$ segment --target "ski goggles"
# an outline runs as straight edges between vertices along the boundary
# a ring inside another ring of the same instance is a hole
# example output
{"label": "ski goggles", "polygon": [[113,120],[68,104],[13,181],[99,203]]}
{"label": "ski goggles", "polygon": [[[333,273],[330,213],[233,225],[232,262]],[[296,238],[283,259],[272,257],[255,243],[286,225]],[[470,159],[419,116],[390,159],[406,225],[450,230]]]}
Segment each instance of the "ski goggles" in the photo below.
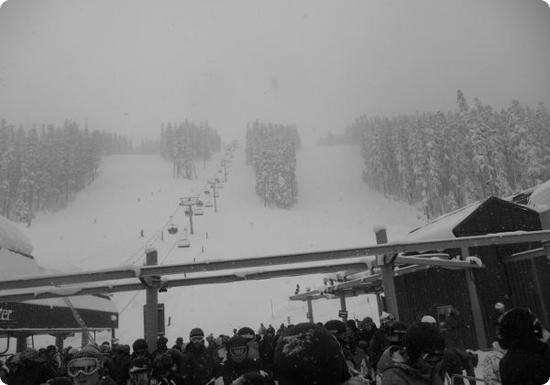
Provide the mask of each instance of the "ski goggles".
{"label": "ski goggles", "polygon": [[442,361],[445,352],[437,350],[439,351],[426,352],[420,357],[426,362],[431,365],[435,365]]}
{"label": "ski goggles", "polygon": [[190,340],[192,342],[202,342],[204,341],[204,337],[200,336],[193,336],[195,337],[191,337]]}
{"label": "ski goggles", "polygon": [[80,357],[82,358],[77,358],[70,361],[67,366],[67,374],[72,377],[76,377],[81,374],[87,376],[91,375],[98,371],[101,367],[101,363],[98,359],[91,357]]}

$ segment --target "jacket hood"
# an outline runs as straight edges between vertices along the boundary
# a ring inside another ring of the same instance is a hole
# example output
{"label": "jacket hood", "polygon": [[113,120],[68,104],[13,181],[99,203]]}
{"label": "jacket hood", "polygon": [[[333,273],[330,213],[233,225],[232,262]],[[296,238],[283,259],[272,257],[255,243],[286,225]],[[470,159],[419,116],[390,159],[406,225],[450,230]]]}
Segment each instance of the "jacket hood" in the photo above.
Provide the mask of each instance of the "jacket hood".
{"label": "jacket hood", "polygon": [[392,367],[404,368],[404,366],[409,367],[406,363],[406,358],[400,352],[401,347],[393,345],[385,350],[379,360],[377,367],[378,371],[382,372]]}

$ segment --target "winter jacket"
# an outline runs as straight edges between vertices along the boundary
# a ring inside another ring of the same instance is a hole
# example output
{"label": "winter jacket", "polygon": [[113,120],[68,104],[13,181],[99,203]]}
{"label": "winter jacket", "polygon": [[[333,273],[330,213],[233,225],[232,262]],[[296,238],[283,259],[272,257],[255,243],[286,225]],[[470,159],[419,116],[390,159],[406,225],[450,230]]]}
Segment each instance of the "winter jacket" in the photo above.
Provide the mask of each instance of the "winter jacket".
{"label": "winter jacket", "polygon": [[505,354],[506,353],[499,348],[494,348],[496,349],[488,353],[484,360],[482,365],[483,371],[483,378],[487,385],[500,385],[501,381],[499,366],[500,361]]}
{"label": "winter jacket", "polygon": [[230,359],[227,360],[219,366],[219,373],[223,378],[224,384],[227,385],[231,384],[231,383],[242,375],[249,372],[259,372],[260,368],[260,365],[258,361],[249,358],[244,361],[245,362],[239,363],[234,362]]}
{"label": "winter jacket", "polygon": [[112,358],[105,362],[105,366],[107,369],[109,374],[114,381],[119,385],[126,385],[127,381],[129,378],[129,372],[131,359],[129,354],[123,354],[117,353],[112,356]]}
{"label": "winter jacket", "polygon": [[381,376],[381,385],[443,385],[443,379],[438,375],[439,369],[430,370],[426,368],[422,369],[417,366],[412,365],[406,361],[404,356],[399,353],[398,347],[390,346],[382,355],[377,366],[379,375]]}
{"label": "winter jacket", "polygon": [[388,348],[389,344],[383,332],[379,328],[373,335],[371,339],[368,351],[369,359],[371,367],[376,368],[379,360],[381,357],[384,351]]}
{"label": "winter jacket", "polygon": [[213,358],[203,344],[197,348],[196,348],[193,343],[189,343],[186,348],[183,356],[182,369],[183,378],[186,385],[204,385],[214,377],[217,375],[217,366]]}
{"label": "winter jacket", "polygon": [[535,339],[521,341],[510,348],[500,361],[499,367],[502,385],[537,385],[546,384],[550,377],[550,347],[546,344]]}

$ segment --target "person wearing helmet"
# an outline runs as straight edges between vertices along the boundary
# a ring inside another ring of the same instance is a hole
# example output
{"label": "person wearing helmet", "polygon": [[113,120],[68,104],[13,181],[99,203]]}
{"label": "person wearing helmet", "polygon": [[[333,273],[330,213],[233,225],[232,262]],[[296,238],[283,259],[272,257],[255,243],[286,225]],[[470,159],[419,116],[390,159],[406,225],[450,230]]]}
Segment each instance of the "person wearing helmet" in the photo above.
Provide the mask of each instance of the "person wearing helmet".
{"label": "person wearing helmet", "polygon": [[497,340],[502,348],[507,349],[506,354],[501,358],[499,366],[502,385],[528,384],[537,385],[546,384],[550,377],[550,349],[547,331],[528,308],[517,307],[505,312],[499,319],[497,323]]}
{"label": "person wearing helmet", "polygon": [[103,374],[103,369],[104,357],[96,347],[92,345],[87,345],[80,350],[67,365],[67,373],[72,379],[74,385],[118,385],[109,377]]}
{"label": "person wearing helmet", "polygon": [[238,330],[237,335],[238,335],[246,339],[248,344],[249,348],[248,352],[249,358],[253,359],[257,361],[260,361],[259,345],[256,339],[256,335],[253,329],[249,327],[243,327]]}
{"label": "person wearing helmet", "polygon": [[160,385],[184,385],[183,378],[173,371],[174,364],[172,356],[168,353],[167,353],[157,355],[153,362],[153,369],[152,376],[155,384]]}
{"label": "person wearing helmet", "polygon": [[293,328],[285,331],[278,340],[275,348],[273,377],[281,385],[339,385],[348,380],[350,377],[340,345],[334,337],[326,328],[310,323],[300,323]]}
{"label": "person wearing helmet", "polygon": [[443,384],[443,376],[440,369],[442,359],[445,346],[445,341],[439,330],[435,327],[426,323],[415,323],[408,327],[405,335],[404,344],[404,348],[401,352],[402,359],[398,361],[393,361],[390,365],[386,366],[380,374],[382,385],[402,385],[406,384],[423,385],[436,385]]}
{"label": "person wearing helmet", "polygon": [[198,328],[193,328],[190,333],[190,343],[186,346],[183,357],[182,366],[182,371],[184,383],[187,385],[204,385],[216,377],[217,371],[217,366],[213,358],[208,352],[204,344],[204,333],[202,329]]}
{"label": "person wearing helmet", "polygon": [[384,329],[386,340],[389,345],[383,352],[377,364],[376,371],[378,374],[379,378],[381,378],[380,374],[384,372],[388,368],[392,366],[406,361],[406,356],[404,348],[405,336],[407,329],[407,325],[404,323],[397,320],[386,325]]}
{"label": "person wearing helmet", "polygon": [[227,347],[227,360],[220,365],[220,371],[223,378],[223,383],[228,385],[242,375],[249,372],[260,372],[260,365],[258,361],[250,357],[249,352],[249,345],[246,339],[238,335],[236,335],[229,340]]}

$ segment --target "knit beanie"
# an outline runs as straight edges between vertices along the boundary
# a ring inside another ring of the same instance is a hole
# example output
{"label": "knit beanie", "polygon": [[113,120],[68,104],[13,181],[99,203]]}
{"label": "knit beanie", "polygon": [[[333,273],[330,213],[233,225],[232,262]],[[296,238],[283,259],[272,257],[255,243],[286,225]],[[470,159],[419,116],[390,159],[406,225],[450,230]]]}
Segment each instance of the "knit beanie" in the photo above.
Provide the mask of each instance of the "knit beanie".
{"label": "knit beanie", "polygon": [[145,339],[141,338],[137,339],[136,339],[132,345],[132,348],[134,352],[138,350],[148,350],[148,345]]}
{"label": "knit beanie", "polygon": [[242,337],[246,338],[247,340],[251,340],[255,338],[255,333],[253,329],[249,327],[243,327],[238,330],[237,334]]}
{"label": "knit beanie", "polygon": [[99,367],[102,367],[103,365],[104,356],[101,354],[97,347],[94,346],[89,344],[85,346],[80,350],[73,356],[73,359],[84,358],[93,358],[97,359],[99,363]]}
{"label": "knit beanie", "polygon": [[284,333],[276,345],[274,356],[274,378],[279,381],[279,385],[339,385],[349,377],[344,357],[339,344],[333,335],[323,327],[309,323],[301,323]]}
{"label": "knit beanie", "polygon": [[204,337],[204,333],[202,329],[200,328],[193,328],[190,333],[190,338],[197,336],[201,336]]}

